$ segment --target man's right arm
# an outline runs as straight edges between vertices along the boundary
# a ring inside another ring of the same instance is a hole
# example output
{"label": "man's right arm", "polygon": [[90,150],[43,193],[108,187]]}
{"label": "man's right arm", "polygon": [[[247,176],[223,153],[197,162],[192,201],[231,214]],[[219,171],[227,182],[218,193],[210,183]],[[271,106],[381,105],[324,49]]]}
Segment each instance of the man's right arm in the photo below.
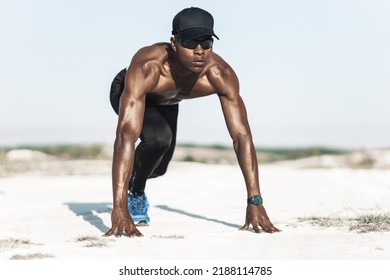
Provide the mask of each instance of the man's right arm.
{"label": "man's right arm", "polygon": [[138,63],[131,63],[125,79],[125,87],[121,98],[114,150],[112,169],[113,209],[111,218],[112,222],[112,227],[104,236],[108,236],[112,234],[116,231],[119,238],[124,231],[129,236],[143,236],[136,228],[132,220],[127,207],[128,182],[133,166],[135,148],[135,144],[141,132],[145,105],[146,92],[152,88],[158,80],[158,76],[155,67],[144,67]]}
{"label": "man's right arm", "polygon": [[135,147],[135,143],[140,134],[143,119],[145,96],[135,97],[130,88],[125,86],[125,88],[121,100],[116,136],[114,147],[112,170],[113,202],[114,208],[127,206],[127,184],[132,167],[134,158]]}

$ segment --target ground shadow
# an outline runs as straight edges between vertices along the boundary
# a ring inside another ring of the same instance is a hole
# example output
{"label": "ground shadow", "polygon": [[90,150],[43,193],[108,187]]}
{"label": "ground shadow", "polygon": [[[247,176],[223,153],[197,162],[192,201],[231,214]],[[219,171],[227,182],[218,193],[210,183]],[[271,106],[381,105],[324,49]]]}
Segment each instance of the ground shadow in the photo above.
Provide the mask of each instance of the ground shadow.
{"label": "ground shadow", "polygon": [[204,220],[217,223],[222,224],[226,226],[236,228],[238,229],[242,227],[242,225],[241,225],[230,223],[216,219],[210,218],[196,214],[187,212],[183,210],[172,208],[166,205],[156,205],[155,207],[163,210],[172,212],[188,216],[192,218]]}
{"label": "ground shadow", "polygon": [[63,203],[68,206],[70,210],[74,212],[77,216],[82,216],[84,220],[88,222],[92,225],[99,229],[102,233],[106,233],[110,228],[105,225],[104,225],[103,221],[97,214],[103,213],[107,213],[111,214],[112,208],[112,203],[107,202],[105,203]]}

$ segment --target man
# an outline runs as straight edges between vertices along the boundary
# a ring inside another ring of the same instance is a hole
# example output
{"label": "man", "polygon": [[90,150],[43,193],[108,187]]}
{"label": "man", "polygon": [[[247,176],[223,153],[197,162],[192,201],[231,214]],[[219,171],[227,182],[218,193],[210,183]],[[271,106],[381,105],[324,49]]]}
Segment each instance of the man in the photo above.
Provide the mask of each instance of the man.
{"label": "man", "polygon": [[[245,180],[248,198],[245,223],[242,229],[246,231],[251,224],[255,232],[260,232],[259,226],[270,233],[279,231],[270,221],[263,206],[258,177],[258,164],[244,104],[239,94],[239,84],[238,79],[232,68],[212,50],[213,37],[219,39],[213,30],[214,22],[212,15],[203,9],[191,7],[183,10],[174,17],[172,35],[170,43],[160,43],[140,49],[134,56],[127,70],[123,70],[117,75],[112,84],[110,97],[112,106],[119,115],[114,149],[112,175],[113,195],[112,228],[104,234],[108,236],[116,232],[119,238],[124,232],[129,236],[142,236],[136,225],[146,225],[150,221],[147,211],[149,205],[144,191],[147,179],[163,175],[173,154],[175,146],[178,108],[178,103],[183,100],[218,94],[228,130],[232,138],[235,152]],[[139,137],[141,141],[135,149],[135,144]]]}

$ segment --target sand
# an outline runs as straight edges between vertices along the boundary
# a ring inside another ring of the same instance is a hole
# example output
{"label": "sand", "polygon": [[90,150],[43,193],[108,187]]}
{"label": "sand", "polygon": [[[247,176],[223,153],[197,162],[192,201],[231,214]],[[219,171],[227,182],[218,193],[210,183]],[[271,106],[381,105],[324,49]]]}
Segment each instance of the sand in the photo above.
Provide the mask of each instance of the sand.
{"label": "sand", "polygon": [[[101,235],[109,229],[112,204],[111,179],[109,175],[55,176],[22,175],[0,178],[0,241],[0,260],[14,259],[103,260],[131,259],[138,260],[162,259],[167,260],[256,260],[260,259],[279,260],[390,260],[390,235],[389,231],[360,233],[358,229],[350,230],[349,220],[362,215],[372,214],[376,215],[390,213],[390,174],[388,170],[370,169],[304,169],[286,165],[264,165],[260,166],[261,187],[265,206],[272,221],[282,232],[275,234],[244,232],[238,230],[244,223],[246,193],[240,169],[237,165],[218,165],[195,163],[173,162],[168,173],[162,177],[150,180],[146,188],[150,204],[151,226],[140,228],[144,238],[111,237],[105,238]],[[310,223],[316,217],[325,217],[336,220],[343,219],[342,225],[321,226]]]}
{"label": "sand", "polygon": [[[262,266],[273,271],[268,279],[328,279],[332,278],[363,279],[387,279],[390,260],[390,181],[388,157],[369,161],[381,164],[364,169],[346,157],[324,157],[260,165],[260,178],[265,207],[273,223],[282,231],[273,235],[262,232],[257,234],[252,231],[238,231],[245,221],[246,193],[241,172],[237,164],[210,164],[190,162],[172,162],[166,175],[148,181],[147,190],[150,206],[151,226],[139,228],[145,237],[133,238],[101,237],[111,226],[112,197],[110,169],[110,160],[87,160],[65,161],[26,151],[14,154],[0,167],[0,275],[1,279],[70,279],[122,279],[127,276],[133,279],[161,279],[161,276],[140,276],[120,274],[127,268],[161,268],[168,269],[201,268],[204,276],[166,276],[166,279],[216,279],[212,272],[238,267],[242,270]],[[258,279],[267,275],[218,275],[218,279]],[[376,221],[378,217],[385,217],[385,221]]]}

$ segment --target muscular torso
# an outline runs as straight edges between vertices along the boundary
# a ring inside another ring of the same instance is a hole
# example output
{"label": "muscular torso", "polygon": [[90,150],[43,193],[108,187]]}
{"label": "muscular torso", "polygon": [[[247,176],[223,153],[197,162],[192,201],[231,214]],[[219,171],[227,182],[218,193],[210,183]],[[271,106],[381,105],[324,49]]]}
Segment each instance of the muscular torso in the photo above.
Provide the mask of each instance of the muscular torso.
{"label": "muscular torso", "polygon": [[[211,86],[206,77],[203,77],[195,83],[189,83],[189,85],[178,85],[174,82],[172,78],[160,78],[158,84],[153,91],[147,93],[147,100],[154,103],[161,105],[172,105],[180,102],[185,99],[190,99],[210,95],[215,93],[215,90],[213,86]],[[204,80],[203,82],[200,80]]]}
{"label": "muscular torso", "polygon": [[160,105],[171,105],[176,104],[185,99],[189,99],[201,97],[217,93],[220,94],[220,82],[217,80],[225,80],[226,77],[222,78],[226,71],[230,71],[230,68],[223,59],[213,52],[207,59],[208,61],[201,73],[188,75],[183,75],[180,68],[175,65],[170,45],[165,43],[160,43],[140,50],[138,54],[136,54],[130,67],[134,63],[138,65],[137,67],[147,67],[152,63],[155,70],[155,83],[149,91],[145,93],[147,101]]}

